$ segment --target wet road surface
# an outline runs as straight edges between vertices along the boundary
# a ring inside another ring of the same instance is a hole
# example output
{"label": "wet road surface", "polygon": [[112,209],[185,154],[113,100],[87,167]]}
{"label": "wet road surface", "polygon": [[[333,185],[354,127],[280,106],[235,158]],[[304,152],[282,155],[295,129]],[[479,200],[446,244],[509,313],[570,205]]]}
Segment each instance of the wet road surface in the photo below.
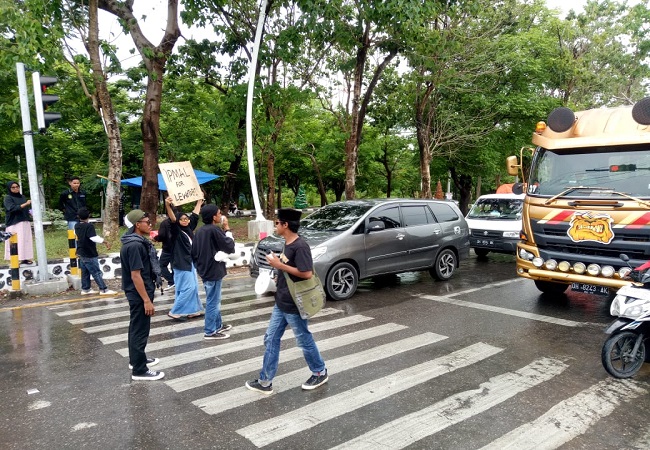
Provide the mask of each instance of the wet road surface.
{"label": "wet road surface", "polygon": [[124,298],[95,299],[23,309],[0,310],[0,425],[0,448],[258,448],[499,448],[650,448],[650,427],[645,419],[650,411],[650,363],[633,380],[617,381],[607,375],[599,362],[604,328],[610,321],[607,299],[572,293],[552,299],[541,296],[532,282],[515,277],[513,257],[492,254],[486,259],[470,258],[450,282],[436,282],[426,273],[411,273],[362,282],[359,292],[349,301],[331,303],[309,324],[330,371],[330,383],[312,392],[299,389],[310,374],[290,331],[286,333],[273,395],[266,397],[244,389],[244,381],[258,377],[263,351],[263,336],[272,305],[271,296],[255,296],[251,278],[231,275],[224,281],[223,320],[234,325],[229,341],[203,341],[203,320],[175,323],[165,315],[174,300],[167,294],[158,298],[147,353],[162,360],[156,368],[166,372],[165,380],[150,382],[131,382],[126,347],[128,308]]}

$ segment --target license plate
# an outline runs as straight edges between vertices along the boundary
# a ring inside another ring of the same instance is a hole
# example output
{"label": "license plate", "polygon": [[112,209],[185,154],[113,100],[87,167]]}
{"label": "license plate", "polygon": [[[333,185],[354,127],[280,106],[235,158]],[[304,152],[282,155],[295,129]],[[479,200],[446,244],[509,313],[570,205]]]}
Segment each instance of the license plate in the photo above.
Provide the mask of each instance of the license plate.
{"label": "license plate", "polygon": [[590,294],[605,296],[609,296],[609,288],[605,286],[600,286],[583,283],[571,283],[571,290],[575,292],[585,293]]}
{"label": "license plate", "polygon": [[483,239],[478,239],[473,243],[477,246],[483,246],[490,247],[495,245],[494,241],[493,240]]}

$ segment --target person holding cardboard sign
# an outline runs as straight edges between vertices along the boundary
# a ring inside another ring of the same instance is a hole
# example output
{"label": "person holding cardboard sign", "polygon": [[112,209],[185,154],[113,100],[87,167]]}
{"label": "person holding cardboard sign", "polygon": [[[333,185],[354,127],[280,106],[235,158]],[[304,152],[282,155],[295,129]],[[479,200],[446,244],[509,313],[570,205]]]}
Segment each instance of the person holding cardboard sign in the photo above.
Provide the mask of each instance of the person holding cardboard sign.
{"label": "person holding cardboard sign", "polygon": [[175,297],[174,304],[168,316],[176,320],[184,320],[201,316],[205,313],[199,297],[196,271],[192,259],[191,250],[194,237],[193,232],[198,222],[198,213],[203,203],[203,199],[198,200],[193,211],[189,214],[179,211],[177,215],[172,207],[173,203],[172,197],[167,197],[165,201],[167,214],[172,224],[171,231],[171,239],[173,243],[172,262],[175,290]]}

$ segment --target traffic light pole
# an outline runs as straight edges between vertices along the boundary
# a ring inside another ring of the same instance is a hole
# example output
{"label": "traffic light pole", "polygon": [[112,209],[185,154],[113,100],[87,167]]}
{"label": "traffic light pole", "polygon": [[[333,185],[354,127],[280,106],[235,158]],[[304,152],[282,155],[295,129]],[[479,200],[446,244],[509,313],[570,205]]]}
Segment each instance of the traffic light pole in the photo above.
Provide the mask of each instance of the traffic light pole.
{"label": "traffic light pole", "polygon": [[46,251],[43,228],[41,199],[39,193],[33,142],[33,133],[31,127],[31,119],[24,64],[18,63],[16,64],[23,130],[26,158],[28,180],[31,195],[33,220],[38,264],[38,281],[45,281],[49,280],[48,265]]}

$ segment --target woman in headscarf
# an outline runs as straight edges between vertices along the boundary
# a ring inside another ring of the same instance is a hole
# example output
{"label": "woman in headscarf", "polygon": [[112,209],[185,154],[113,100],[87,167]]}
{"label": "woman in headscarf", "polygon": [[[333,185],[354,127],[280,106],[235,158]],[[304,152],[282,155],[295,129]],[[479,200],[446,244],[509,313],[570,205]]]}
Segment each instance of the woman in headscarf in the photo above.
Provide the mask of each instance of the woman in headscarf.
{"label": "woman in headscarf", "polygon": [[[30,223],[31,216],[29,211],[31,206],[31,200],[27,199],[20,191],[18,183],[14,181],[9,181],[7,185],[8,194],[4,198],[4,207],[6,214],[6,218],[5,223],[7,232],[17,234],[18,244],[18,258],[22,264],[33,264],[34,253],[32,231]],[[10,244],[8,239],[5,243],[5,260],[10,260]]]}
{"label": "woman in headscarf", "polygon": [[167,197],[165,201],[167,214],[171,222],[171,241],[173,242],[172,263],[175,291],[175,298],[173,306],[168,316],[177,320],[199,317],[205,313],[199,297],[198,281],[191,255],[191,251],[193,239],[193,231],[196,227],[198,222],[198,216],[203,200],[198,201],[193,211],[188,214],[180,211],[174,212],[171,197]]}

